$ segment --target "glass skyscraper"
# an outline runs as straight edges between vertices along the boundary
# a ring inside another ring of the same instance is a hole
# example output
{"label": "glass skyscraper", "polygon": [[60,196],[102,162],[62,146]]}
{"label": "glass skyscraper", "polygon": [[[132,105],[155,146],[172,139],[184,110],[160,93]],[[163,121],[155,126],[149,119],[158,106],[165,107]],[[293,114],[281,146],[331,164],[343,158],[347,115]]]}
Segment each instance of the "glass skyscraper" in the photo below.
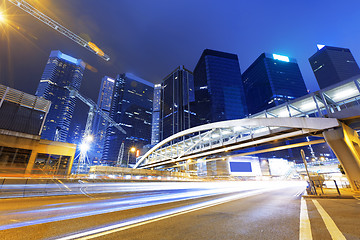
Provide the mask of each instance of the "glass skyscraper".
{"label": "glass skyscraper", "polygon": [[[93,123],[93,127],[92,132],[94,136],[94,144],[91,155],[92,164],[99,164],[102,157],[106,134],[106,130],[108,126],[108,122],[104,119],[98,114],[95,114]],[[99,93],[98,97],[97,104],[101,110],[105,113],[109,115],[113,93],[115,83],[115,79],[111,78],[105,75],[102,79]]]}
{"label": "glass skyscraper", "polygon": [[208,123],[226,120],[237,119],[244,118],[247,114],[247,110],[240,69],[238,58],[236,54],[227,53],[208,49],[205,49],[202,54],[194,70],[195,101],[191,105],[191,110],[197,114],[196,121],[192,121],[192,126],[195,126]]}
{"label": "glass skyscraper", "polygon": [[76,99],[69,96],[69,91],[64,88],[66,86],[70,86],[79,91],[85,67],[85,64],[82,60],[74,58],[59,51],[52,51],[46,65],[35,95],[40,96],[52,102],[50,110],[47,116],[45,124],[42,131],[41,138],[56,141],[66,142],[73,113]]}
{"label": "glass skyscraper", "polygon": [[68,136],[67,142],[76,144],[80,144],[82,139],[82,137],[84,133],[84,129],[83,129],[81,124],[77,123],[72,123],[70,129],[71,130]]}
{"label": "glass skyscraper", "polygon": [[161,101],[162,85],[160,84],[156,84],[154,87],[153,109],[152,120],[152,128],[151,145],[155,145],[160,142],[160,121],[161,105]]}
{"label": "glass skyscraper", "polygon": [[305,83],[296,60],[288,57],[276,54],[271,54],[263,53],[256,59],[242,75],[249,114],[254,114],[281,104],[285,102],[307,94]]}
{"label": "glass skyscraper", "polygon": [[352,77],[360,74],[360,69],[353,56],[349,49],[345,48],[334,47],[321,45],[318,45],[318,51],[312,56],[309,59],[310,64],[319,85],[321,89],[325,88],[329,86],[348,79]]}
{"label": "glass skyscraper", "polygon": [[161,102],[160,125],[160,140],[166,139],[168,137],[174,134],[184,130],[190,128],[191,124],[192,118],[195,114],[190,110],[190,104],[195,101],[194,93],[193,76],[192,72],[187,69],[183,66],[176,67],[176,69],[163,79],[161,86]]}
{"label": "glass skyscraper", "polygon": [[[307,94],[305,83],[296,60],[283,55],[262,53],[249,67],[242,75],[249,114],[254,114],[284,103],[288,101]],[[258,156],[265,157],[280,157],[288,159],[294,158],[292,149],[267,153],[264,153]],[[258,150],[262,149],[265,147],[261,146],[255,148]],[[274,148],[277,144],[270,145]],[[291,143],[287,141],[286,144]]]}
{"label": "glass skyscraper", "polygon": [[[107,130],[104,148],[103,157],[104,162],[108,165],[115,165],[119,161],[120,166],[126,166],[128,159],[131,164],[135,163],[136,154],[129,151],[133,147],[140,150],[146,145],[151,144],[151,131],[152,113],[154,90],[154,84],[129,73],[116,76],[115,83],[110,112],[110,117],[122,126],[127,134],[123,134],[114,127],[108,127]],[[119,150],[123,149],[123,152]]]}

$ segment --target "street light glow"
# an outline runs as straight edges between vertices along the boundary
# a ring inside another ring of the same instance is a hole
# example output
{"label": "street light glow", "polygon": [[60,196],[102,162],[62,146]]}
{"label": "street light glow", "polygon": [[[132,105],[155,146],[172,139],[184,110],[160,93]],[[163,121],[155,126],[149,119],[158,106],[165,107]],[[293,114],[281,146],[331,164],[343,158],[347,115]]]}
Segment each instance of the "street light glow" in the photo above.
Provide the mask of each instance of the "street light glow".
{"label": "street light glow", "polygon": [[88,142],[92,142],[94,139],[95,138],[91,135],[87,135],[85,138],[85,141]]}
{"label": "street light glow", "polygon": [[90,144],[89,144],[85,142],[83,143],[81,143],[79,147],[81,151],[81,152],[85,153],[86,152],[90,149]]}
{"label": "street light glow", "polygon": [[137,148],[133,147],[129,150],[133,153],[137,150],[135,149]]}
{"label": "street light glow", "polygon": [[6,21],[5,14],[4,16],[3,12],[0,11],[0,23],[4,23]]}

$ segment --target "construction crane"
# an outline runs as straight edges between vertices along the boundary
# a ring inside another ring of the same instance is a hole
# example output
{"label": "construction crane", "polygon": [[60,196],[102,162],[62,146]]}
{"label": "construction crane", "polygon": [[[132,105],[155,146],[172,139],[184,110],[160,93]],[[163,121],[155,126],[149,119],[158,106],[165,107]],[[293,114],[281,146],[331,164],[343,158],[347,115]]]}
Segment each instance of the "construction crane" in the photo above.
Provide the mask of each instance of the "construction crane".
{"label": "construction crane", "polygon": [[106,54],[98,47],[93,43],[85,40],[71,31],[38,10],[30,4],[24,0],[8,0],[8,1],[21,9],[39,20],[58,32],[62,34],[73,41],[77,43],[83,47],[94,53],[106,61],[110,61],[110,57]]}
{"label": "construction crane", "polygon": [[86,136],[91,134],[91,131],[94,114],[96,113],[98,114],[108,122],[110,123],[110,126],[113,126],[126,135],[126,131],[107,114],[101,110],[97,104],[92,100],[83,96],[75,89],[69,86],[65,86],[65,87],[70,93],[70,97],[75,98],[75,97],[82,101],[84,103],[89,106],[90,110],[89,110],[87,122],[86,121],[85,133],[84,135]]}
{"label": "construction crane", "polygon": [[[68,90],[70,93],[70,97],[75,98],[75,97],[82,101],[84,103],[89,106],[89,110],[83,138],[82,143],[83,144],[89,145],[92,140],[92,135],[91,135],[93,119],[96,112],[98,114],[109,123],[111,127],[112,126],[113,126],[126,135],[126,131],[107,114],[101,110],[97,104],[92,100],[83,96],[75,89],[69,86],[65,86],[64,88]],[[78,162],[77,171],[77,175],[79,172],[80,165],[84,165],[85,163],[86,157],[86,153],[88,149],[80,149],[80,154]]]}

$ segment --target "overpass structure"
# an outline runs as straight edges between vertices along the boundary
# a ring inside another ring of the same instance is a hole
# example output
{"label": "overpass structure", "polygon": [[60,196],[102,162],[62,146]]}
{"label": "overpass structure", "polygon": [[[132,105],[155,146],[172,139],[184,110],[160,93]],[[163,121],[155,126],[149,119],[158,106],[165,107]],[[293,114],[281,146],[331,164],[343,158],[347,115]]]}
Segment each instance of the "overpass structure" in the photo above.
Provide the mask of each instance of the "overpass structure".
{"label": "overpass structure", "polygon": [[267,151],[271,151],[327,142],[332,149],[343,166],[350,183],[353,189],[360,190],[360,143],[356,129],[359,129],[360,111],[360,75],[327,88],[304,96],[243,119],[225,121],[208,124],[191,128],[178,133],[160,142],[141,157],[134,168],[164,169],[178,167],[187,162],[209,161],[209,156],[213,160],[217,160],[232,151],[256,146],[276,141],[312,135],[323,137],[318,140],[283,146],[271,149],[245,153],[241,155],[249,155]]}

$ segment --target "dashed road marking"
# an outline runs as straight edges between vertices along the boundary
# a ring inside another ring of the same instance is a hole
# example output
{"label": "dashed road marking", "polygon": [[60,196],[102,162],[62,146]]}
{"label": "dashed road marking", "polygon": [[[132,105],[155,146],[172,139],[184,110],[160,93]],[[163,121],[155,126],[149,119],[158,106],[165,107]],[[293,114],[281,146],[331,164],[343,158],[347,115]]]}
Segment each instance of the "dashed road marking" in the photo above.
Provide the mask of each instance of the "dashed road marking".
{"label": "dashed road marking", "polygon": [[299,240],[312,240],[312,235],[310,222],[307,208],[306,201],[303,197],[301,200],[300,223],[299,238]]}
{"label": "dashed road marking", "polygon": [[335,223],[329,215],[323,208],[319,203],[317,200],[312,200],[322,218],[332,238],[332,239],[337,240],[346,240],[346,239],[342,233],[338,228]]}

